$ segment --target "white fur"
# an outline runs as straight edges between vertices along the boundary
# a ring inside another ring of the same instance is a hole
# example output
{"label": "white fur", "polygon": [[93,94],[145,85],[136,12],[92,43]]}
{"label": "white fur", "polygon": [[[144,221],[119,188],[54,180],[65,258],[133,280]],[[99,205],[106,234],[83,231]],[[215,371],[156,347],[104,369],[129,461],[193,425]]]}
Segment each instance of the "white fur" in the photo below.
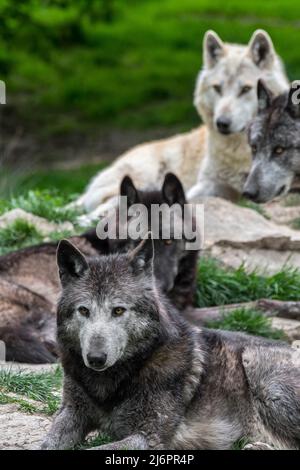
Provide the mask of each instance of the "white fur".
{"label": "white fur", "polygon": [[[246,175],[250,168],[250,149],[248,145],[245,129],[257,111],[256,83],[262,77],[274,93],[279,93],[288,87],[288,82],[280,60],[276,54],[271,40],[266,32],[258,30],[253,35],[247,47],[224,43],[214,32],[207,32],[204,39],[204,66],[198,77],[194,98],[194,103],[205,124],[196,130],[167,139],[137,146],[120,157],[112,166],[98,174],[91,182],[82,196],[78,199],[77,204],[88,212],[90,217],[97,217],[116,203],[121,179],[129,174],[138,188],[148,188],[161,186],[165,173],[173,172],[182,180],[185,190],[190,190],[188,196],[191,200],[200,195],[208,195],[216,193],[216,185],[220,183],[241,191]],[[223,135],[215,128],[218,117],[226,115],[231,121],[231,135]],[[261,50],[260,46],[265,46],[266,56],[259,63],[259,55]],[[251,90],[240,97],[241,86],[250,86]],[[222,97],[218,95],[213,87],[222,84]],[[200,169],[198,180],[197,176]]]}

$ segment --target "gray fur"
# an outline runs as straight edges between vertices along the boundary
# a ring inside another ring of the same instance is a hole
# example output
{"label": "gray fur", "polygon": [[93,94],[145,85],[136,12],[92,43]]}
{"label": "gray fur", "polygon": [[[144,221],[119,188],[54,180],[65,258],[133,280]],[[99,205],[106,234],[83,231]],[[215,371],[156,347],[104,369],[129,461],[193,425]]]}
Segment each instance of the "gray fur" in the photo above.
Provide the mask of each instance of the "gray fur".
{"label": "gray fur", "polygon": [[[0,258],[0,339],[6,343],[7,360],[20,362],[35,363],[53,362],[57,360],[57,350],[55,340],[55,308],[60,292],[60,284],[57,271],[56,260],[57,242],[43,244],[15,251]],[[197,250],[188,250],[185,241],[172,237],[167,243],[161,237],[155,241],[156,258],[155,263],[155,274],[162,289],[177,308],[182,311],[193,304],[196,287],[196,271],[198,255]],[[151,191],[138,191],[129,177],[124,178],[121,185],[121,194],[128,197],[128,208],[137,203],[144,204],[150,213],[151,204],[166,204],[170,206],[177,203],[183,206],[185,202],[185,196],[181,183],[175,175],[169,173],[165,177],[161,190]],[[115,239],[100,240],[97,236],[95,228],[79,236],[70,239],[87,256],[95,256],[115,252],[125,252],[137,245],[139,241],[128,238],[124,240]],[[182,218],[177,225],[182,226]],[[152,220],[149,216],[149,228]]]}
{"label": "gray fur", "polygon": [[253,157],[252,166],[248,177],[244,187],[244,192],[245,196],[257,202],[266,202],[276,197],[284,195],[291,189],[294,178],[300,173],[300,126],[299,105],[294,105],[292,101],[292,96],[295,89],[291,88],[289,93],[284,93],[276,98],[273,95],[263,82],[259,82],[258,89],[259,113],[250,126],[248,135]]}
{"label": "gray fur", "polygon": [[[236,333],[200,329],[187,323],[159,291],[153,275],[152,240],[145,240],[133,253],[86,259],[65,240],[58,247],[58,262],[64,289],[58,307],[58,339],[64,371],[64,388],[62,405],[42,446],[43,449],[60,449],[69,448],[81,442],[90,431],[98,429],[114,440],[102,449],[146,448],[151,449],[229,449],[237,439],[244,437],[253,442],[263,442],[281,448],[300,448],[300,354],[285,344]],[[88,360],[88,353],[108,356],[98,371]],[[79,314],[80,306],[89,307],[90,316]],[[115,306],[126,308],[122,315],[115,317]],[[74,270],[74,262],[85,269]]]}

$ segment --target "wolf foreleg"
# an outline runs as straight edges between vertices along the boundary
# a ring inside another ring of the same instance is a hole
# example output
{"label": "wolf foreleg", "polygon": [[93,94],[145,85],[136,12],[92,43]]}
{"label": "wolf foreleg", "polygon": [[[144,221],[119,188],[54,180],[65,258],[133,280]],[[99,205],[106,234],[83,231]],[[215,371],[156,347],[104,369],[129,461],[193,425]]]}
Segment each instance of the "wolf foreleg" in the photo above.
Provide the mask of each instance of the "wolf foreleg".
{"label": "wolf foreleg", "polygon": [[49,432],[41,446],[41,450],[58,450],[69,449],[82,442],[91,429],[91,424],[86,416],[83,415],[80,411],[69,406],[66,406],[61,408],[61,409],[55,417]]}
{"label": "wolf foreleg", "polygon": [[141,434],[136,434],[128,437],[119,441],[118,441],[100,446],[94,447],[88,450],[146,450],[149,448],[148,443],[145,437]]}

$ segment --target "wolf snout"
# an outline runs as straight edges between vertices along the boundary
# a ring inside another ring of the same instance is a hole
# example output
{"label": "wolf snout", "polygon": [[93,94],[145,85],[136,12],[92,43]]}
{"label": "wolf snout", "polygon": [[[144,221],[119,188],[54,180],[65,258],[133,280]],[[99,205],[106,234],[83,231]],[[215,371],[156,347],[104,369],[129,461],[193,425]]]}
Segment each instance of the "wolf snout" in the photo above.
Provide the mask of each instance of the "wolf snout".
{"label": "wolf snout", "polygon": [[224,116],[220,116],[216,121],[216,125],[219,132],[223,134],[228,134],[230,133],[231,121],[228,117]]}
{"label": "wolf snout", "polygon": [[249,189],[245,189],[242,194],[244,198],[251,200],[254,202],[257,202],[259,198],[259,193],[258,189],[254,188],[247,188]]}
{"label": "wolf snout", "polygon": [[90,367],[96,369],[100,369],[104,367],[106,363],[107,359],[107,354],[103,352],[99,353],[95,354],[95,353],[87,355],[87,360]]}

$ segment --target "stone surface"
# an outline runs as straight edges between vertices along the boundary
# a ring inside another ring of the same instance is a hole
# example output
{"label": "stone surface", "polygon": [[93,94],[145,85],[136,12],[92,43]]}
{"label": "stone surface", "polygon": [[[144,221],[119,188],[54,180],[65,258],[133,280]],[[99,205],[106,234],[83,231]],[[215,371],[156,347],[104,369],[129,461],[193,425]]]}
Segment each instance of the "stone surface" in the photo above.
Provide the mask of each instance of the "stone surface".
{"label": "stone surface", "polygon": [[281,269],[283,265],[288,264],[300,268],[300,231],[294,230],[286,226],[278,225],[252,209],[241,207],[230,202],[217,198],[210,198],[204,202],[204,248],[226,265],[235,268],[243,262],[249,271],[258,267],[267,272],[275,272]]}
{"label": "stone surface", "polygon": [[43,218],[32,214],[27,212],[20,208],[16,208],[6,213],[0,217],[0,228],[3,228],[12,223],[18,219],[26,220],[27,222],[32,223],[36,227],[38,231],[45,236],[49,235],[52,232],[59,230],[73,230],[73,225],[69,222],[65,222],[58,224],[49,221]]}
{"label": "stone surface", "polygon": [[1,405],[0,410],[0,450],[27,449],[38,449],[49,428],[52,420],[48,417],[34,414],[26,414],[18,411],[18,406],[14,404],[10,404],[6,405]]}
{"label": "stone surface", "polygon": [[274,317],[273,319],[272,317],[272,327],[274,328],[283,330],[286,335],[291,342],[295,341],[300,339],[300,322],[296,320],[292,320],[278,317]]}

